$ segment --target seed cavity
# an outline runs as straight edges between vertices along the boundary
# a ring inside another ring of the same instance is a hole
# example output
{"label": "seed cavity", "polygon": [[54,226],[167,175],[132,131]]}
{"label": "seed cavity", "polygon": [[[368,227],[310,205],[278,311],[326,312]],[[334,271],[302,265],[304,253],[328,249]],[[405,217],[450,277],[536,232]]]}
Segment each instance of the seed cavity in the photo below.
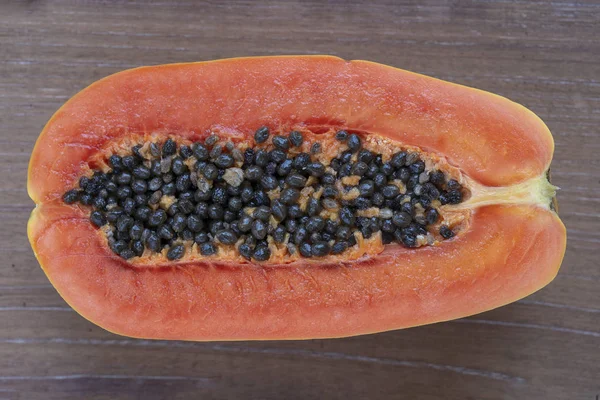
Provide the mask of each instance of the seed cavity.
{"label": "seed cavity", "polygon": [[246,260],[268,261],[273,255],[312,258],[342,255],[372,238],[380,238],[382,244],[398,244],[410,248],[436,244],[437,240],[451,239],[456,233],[444,222],[439,206],[461,204],[466,193],[459,182],[437,169],[428,170],[419,152],[401,148],[392,154],[379,154],[360,133],[343,130],[331,133],[338,149],[332,150],[297,130],[273,135],[267,126],[255,130],[253,143],[224,142],[217,134],[210,135],[202,142],[179,144],[175,138],[133,145],[125,154],[111,154],[106,160],[108,171],[95,170],[79,179],[78,187],[67,191],[62,197],[66,204],[79,203],[90,208],[90,222],[105,232],[109,246],[114,253],[127,260],[137,257],[158,255],[172,261],[182,259],[193,249],[206,258],[231,251]]}

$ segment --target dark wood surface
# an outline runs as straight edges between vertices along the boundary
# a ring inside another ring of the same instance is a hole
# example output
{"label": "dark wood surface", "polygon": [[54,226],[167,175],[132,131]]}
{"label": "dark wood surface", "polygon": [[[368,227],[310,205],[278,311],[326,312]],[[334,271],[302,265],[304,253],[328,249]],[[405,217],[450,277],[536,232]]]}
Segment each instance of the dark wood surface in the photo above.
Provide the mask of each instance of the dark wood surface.
{"label": "dark wood surface", "polygon": [[[337,1],[209,2],[44,1],[0,2],[0,267],[0,399],[387,399],[597,399],[600,391],[600,158],[600,1],[556,2],[534,1]],[[529,107],[547,122],[557,142],[552,175],[560,190],[561,215],[569,231],[568,251],[559,275],[551,285],[519,302],[470,318],[418,328],[345,339],[279,342],[195,343],[133,340],[113,335],[89,323],[69,308],[48,282],[33,255],[26,236],[26,222],[33,205],[26,194],[26,170],[33,145],[44,124],[63,102],[93,81],[123,69],[144,65],[253,55],[321,53],[372,60],[499,93]]]}

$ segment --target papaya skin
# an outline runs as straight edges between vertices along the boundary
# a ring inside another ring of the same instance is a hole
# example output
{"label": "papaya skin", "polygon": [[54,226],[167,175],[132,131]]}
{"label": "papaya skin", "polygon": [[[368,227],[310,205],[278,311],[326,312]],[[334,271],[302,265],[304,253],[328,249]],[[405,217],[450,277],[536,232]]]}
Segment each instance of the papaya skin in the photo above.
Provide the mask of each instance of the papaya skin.
{"label": "papaya skin", "polygon": [[[367,61],[345,61],[331,56],[285,56],[245,58],[138,68],[106,77],[80,92],[55,113],[42,132],[33,151],[28,172],[28,194],[37,203],[28,224],[28,236],[40,265],[61,296],[81,315],[111,332],[138,338],[186,340],[257,340],[343,337],[409,327],[458,318],[492,309],[527,296],[549,283],[558,272],[566,247],[566,228],[549,206],[554,194],[545,178],[553,153],[553,138],[544,123],[529,110],[500,96]],[[94,155],[112,141],[131,134],[152,132],[177,135],[189,140],[200,140],[213,131],[224,137],[246,139],[260,125],[288,130],[300,126],[315,130],[346,129],[375,134],[440,155],[486,195],[486,201],[470,200],[471,218],[466,229],[450,240],[417,249],[387,244],[382,253],[350,261],[259,265],[224,263],[215,258],[167,266],[133,265],[115,255],[107,246],[105,236],[89,222],[89,210],[62,202],[61,195],[74,186]],[[512,186],[522,188],[517,202],[510,197]],[[539,195],[525,196],[528,188],[544,188]]]}

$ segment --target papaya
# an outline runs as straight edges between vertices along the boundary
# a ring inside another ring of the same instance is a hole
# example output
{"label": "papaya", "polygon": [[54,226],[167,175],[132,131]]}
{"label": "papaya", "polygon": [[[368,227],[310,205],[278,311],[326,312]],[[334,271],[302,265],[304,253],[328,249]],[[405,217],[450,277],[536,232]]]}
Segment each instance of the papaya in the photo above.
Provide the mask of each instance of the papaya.
{"label": "papaya", "polygon": [[138,68],[117,73],[92,84],[64,104],[52,117],[39,136],[29,163],[28,192],[36,205],[28,224],[28,237],[42,269],[65,301],[84,317],[111,332],[132,337],[181,340],[268,340],[342,337],[410,327],[468,316],[513,302],[547,285],[558,272],[566,246],[565,228],[557,214],[556,189],[548,179],[554,144],[548,128],[535,114],[520,105],[493,94],[371,62],[342,60],[328,55],[245,58]]}

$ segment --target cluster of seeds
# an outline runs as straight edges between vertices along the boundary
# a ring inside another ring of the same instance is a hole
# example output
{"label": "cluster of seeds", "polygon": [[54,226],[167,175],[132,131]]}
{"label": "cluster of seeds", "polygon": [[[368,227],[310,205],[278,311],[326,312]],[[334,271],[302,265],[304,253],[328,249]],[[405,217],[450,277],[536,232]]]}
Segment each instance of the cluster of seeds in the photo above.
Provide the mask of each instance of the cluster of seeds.
{"label": "cluster of seeds", "polygon": [[[410,248],[433,243],[433,234],[427,230],[440,219],[437,207],[444,204],[456,204],[462,202],[462,187],[456,180],[448,179],[442,171],[427,171],[417,152],[398,151],[389,160],[363,147],[359,135],[340,130],[334,135],[343,150],[334,159],[322,162],[318,156],[323,150],[320,143],[304,144],[305,137],[297,130],[285,135],[270,135],[268,127],[261,127],[254,134],[255,147],[223,141],[213,134],[202,143],[179,145],[170,138],[162,143],[136,144],[126,156],[112,155],[108,160],[109,172],[94,171],[92,177],[80,177],[79,188],[64,193],[63,200],[69,204],[77,202],[93,208],[89,219],[96,227],[104,227],[111,249],[125,259],[143,255],[146,250],[157,254],[166,249],[167,260],[181,259],[194,242],[203,256],[215,255],[225,246],[232,246],[243,258],[266,262],[275,248],[306,257],[319,257],[342,253],[357,244],[357,234],[367,239],[380,231],[384,244],[399,243]],[[451,229],[442,224],[438,232],[445,240],[455,235]]]}

